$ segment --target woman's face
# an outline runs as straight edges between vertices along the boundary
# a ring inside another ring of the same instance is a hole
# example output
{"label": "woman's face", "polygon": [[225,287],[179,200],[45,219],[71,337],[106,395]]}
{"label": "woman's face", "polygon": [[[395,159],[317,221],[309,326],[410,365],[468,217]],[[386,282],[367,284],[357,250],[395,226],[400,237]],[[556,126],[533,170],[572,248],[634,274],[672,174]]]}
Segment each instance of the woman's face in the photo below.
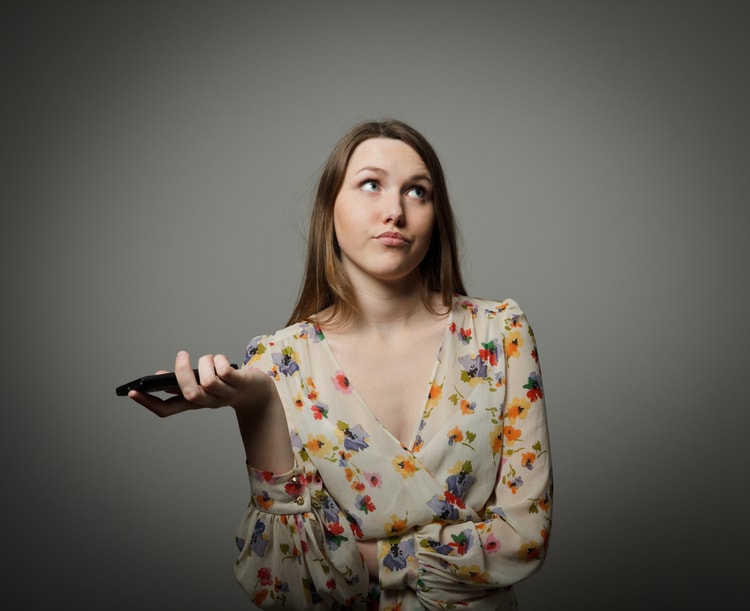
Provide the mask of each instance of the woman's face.
{"label": "woman's face", "polygon": [[372,138],[361,143],[354,149],[347,166],[342,185],[334,204],[334,226],[344,268],[355,287],[361,286],[361,282],[374,280],[390,282],[407,280],[411,282],[418,280],[420,263],[428,250],[435,220],[431,176],[419,155],[407,144],[399,140],[384,138]]}

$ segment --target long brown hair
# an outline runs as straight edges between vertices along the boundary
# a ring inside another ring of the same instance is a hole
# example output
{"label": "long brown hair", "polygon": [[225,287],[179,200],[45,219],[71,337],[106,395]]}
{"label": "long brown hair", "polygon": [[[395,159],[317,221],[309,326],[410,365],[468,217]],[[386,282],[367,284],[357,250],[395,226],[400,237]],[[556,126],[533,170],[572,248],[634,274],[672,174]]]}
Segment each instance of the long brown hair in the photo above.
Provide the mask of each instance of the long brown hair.
{"label": "long brown hair", "polygon": [[331,315],[317,322],[344,324],[357,313],[357,303],[353,289],[341,263],[340,254],[334,229],[333,214],[334,204],[342,184],[349,160],[356,147],[364,141],[373,138],[388,138],[402,141],[415,150],[425,164],[432,180],[433,202],[435,217],[433,232],[428,250],[420,265],[420,270],[423,281],[423,299],[426,306],[432,311],[431,294],[440,292],[443,306],[451,305],[453,293],[465,294],[459,261],[457,228],[450,202],[442,166],[431,144],[414,128],[398,120],[389,119],[381,121],[366,121],[354,126],[335,146],[322,171],[313,205],[310,222],[305,273],[297,302],[287,324],[309,320],[326,308],[333,306]]}

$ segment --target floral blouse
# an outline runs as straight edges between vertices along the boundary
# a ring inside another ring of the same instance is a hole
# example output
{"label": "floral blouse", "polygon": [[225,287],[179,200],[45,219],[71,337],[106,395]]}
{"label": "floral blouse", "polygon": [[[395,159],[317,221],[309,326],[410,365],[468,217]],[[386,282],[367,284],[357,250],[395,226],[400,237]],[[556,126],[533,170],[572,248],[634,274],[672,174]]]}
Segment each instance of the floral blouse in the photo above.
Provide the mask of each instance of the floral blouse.
{"label": "floral blouse", "polygon": [[[254,604],[263,608],[404,610],[466,608],[475,609],[516,609],[512,585],[534,573],[544,559],[551,523],[552,479],[544,395],[534,334],[519,306],[512,300],[498,302],[456,296],[425,396],[424,410],[408,448],[401,445],[370,412],[336,360],[320,328],[310,322],[298,323],[268,336],[255,337],[248,346],[244,366],[262,369],[275,380],[289,423],[295,466],[289,473],[275,474],[248,467],[252,498],[238,529],[235,576]],[[371,581],[356,544],[357,540],[378,539],[379,583]]]}

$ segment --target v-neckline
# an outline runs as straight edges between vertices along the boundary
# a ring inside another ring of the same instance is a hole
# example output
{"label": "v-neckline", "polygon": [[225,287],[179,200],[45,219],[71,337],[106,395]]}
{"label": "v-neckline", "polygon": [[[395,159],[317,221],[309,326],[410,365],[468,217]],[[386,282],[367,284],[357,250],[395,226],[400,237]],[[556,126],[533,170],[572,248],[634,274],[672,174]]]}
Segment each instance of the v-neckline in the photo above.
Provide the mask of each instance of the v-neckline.
{"label": "v-neckline", "polygon": [[[365,413],[389,436],[403,449],[413,453],[420,427],[428,408],[429,396],[429,389],[425,394],[425,398],[416,420],[413,424],[408,441],[408,446],[404,445],[378,418],[358,391],[356,384],[352,384],[351,393],[361,405]],[[455,296],[451,303],[445,327],[434,357],[430,375],[424,386],[430,389],[435,380],[444,350],[448,343],[454,321],[456,301]],[[342,372],[346,378],[350,380],[344,367],[342,367],[323,330],[316,323],[316,329],[322,340],[318,345],[325,345],[325,350],[338,371]]]}

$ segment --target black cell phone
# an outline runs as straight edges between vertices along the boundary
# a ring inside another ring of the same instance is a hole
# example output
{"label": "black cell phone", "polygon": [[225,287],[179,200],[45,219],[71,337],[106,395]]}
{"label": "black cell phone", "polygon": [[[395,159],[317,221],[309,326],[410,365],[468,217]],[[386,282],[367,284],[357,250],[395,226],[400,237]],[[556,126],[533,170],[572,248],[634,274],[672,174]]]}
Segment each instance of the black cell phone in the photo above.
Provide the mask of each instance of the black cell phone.
{"label": "black cell phone", "polygon": [[[174,372],[170,373],[147,375],[133,380],[116,388],[116,396],[126,396],[130,390],[136,390],[147,393],[174,390],[178,388],[178,384],[176,376]],[[198,369],[193,370],[197,381],[199,381],[199,376]],[[231,368],[238,369],[238,364],[231,364]]]}

